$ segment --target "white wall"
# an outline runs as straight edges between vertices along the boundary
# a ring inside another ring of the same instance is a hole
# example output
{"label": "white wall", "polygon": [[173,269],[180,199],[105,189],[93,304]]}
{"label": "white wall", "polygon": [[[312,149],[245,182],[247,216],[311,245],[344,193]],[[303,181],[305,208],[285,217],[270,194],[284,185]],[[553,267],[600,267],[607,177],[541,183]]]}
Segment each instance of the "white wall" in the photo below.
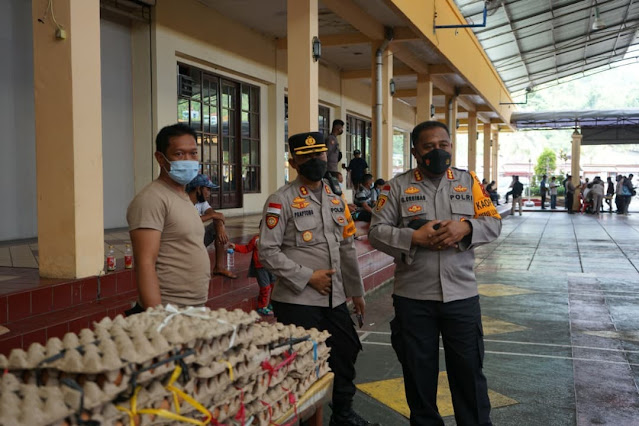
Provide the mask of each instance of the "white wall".
{"label": "white wall", "polygon": [[126,209],[135,192],[134,183],[133,130],[131,31],[129,26],[102,19],[101,24],[102,135],[104,206],[104,229],[126,227]]}
{"label": "white wall", "polygon": [[31,238],[37,235],[35,140],[33,77],[33,45],[31,15],[31,1],[19,0],[0,0],[0,57],[4,58],[0,71],[0,151],[0,241],[23,238]]}

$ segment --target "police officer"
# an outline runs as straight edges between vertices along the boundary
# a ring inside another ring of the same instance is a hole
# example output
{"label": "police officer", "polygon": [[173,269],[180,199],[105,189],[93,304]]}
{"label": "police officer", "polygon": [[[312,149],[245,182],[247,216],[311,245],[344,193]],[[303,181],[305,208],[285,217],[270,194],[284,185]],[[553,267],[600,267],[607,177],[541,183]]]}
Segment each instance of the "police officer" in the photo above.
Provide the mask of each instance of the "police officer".
{"label": "police officer", "polygon": [[482,372],[484,349],[479,297],[473,268],[475,247],[495,240],[501,232],[501,219],[474,173],[450,167],[452,148],[447,127],[442,123],[431,121],[418,124],[411,133],[412,152],[419,166],[396,177],[383,187],[373,215],[368,239],[374,247],[394,257],[396,265],[393,298],[395,317],[391,322],[391,342],[403,369],[406,395],[411,412],[411,425],[444,425],[436,404],[439,367],[439,337],[441,332],[445,352],[446,366],[457,425],[491,425],[486,379]]}
{"label": "police officer", "polygon": [[298,179],[282,187],[268,198],[264,208],[259,244],[260,261],[278,278],[272,293],[272,304],[277,320],[283,323],[329,331],[331,335],[327,342],[331,350],[329,364],[335,375],[332,399],[332,414],[330,422],[331,426],[371,424],[352,410],[352,400],[356,390],[354,383],[355,373],[354,365],[361,345],[346,305],[346,298],[351,296],[357,314],[363,315],[365,308],[363,282],[360,273],[353,241],[355,228],[343,198],[333,192],[323,177],[327,170],[326,144],[323,135],[317,132],[295,134],[288,139],[291,153],[290,164],[298,173]]}

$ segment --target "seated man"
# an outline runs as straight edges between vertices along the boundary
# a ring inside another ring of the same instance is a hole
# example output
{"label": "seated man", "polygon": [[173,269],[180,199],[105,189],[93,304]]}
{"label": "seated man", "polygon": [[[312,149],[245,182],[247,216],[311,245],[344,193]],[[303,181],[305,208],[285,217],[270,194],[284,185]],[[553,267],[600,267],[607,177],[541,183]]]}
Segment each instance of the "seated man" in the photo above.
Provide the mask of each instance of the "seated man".
{"label": "seated man", "polygon": [[224,263],[225,246],[228,244],[228,237],[225,231],[224,223],[225,219],[222,213],[215,212],[207,201],[210,197],[212,188],[217,188],[206,175],[198,174],[190,183],[186,185],[186,191],[192,203],[194,204],[203,223],[211,220],[212,222],[205,227],[204,244],[207,248],[213,242],[215,242],[215,261],[212,272],[216,275],[222,275],[232,279],[238,276],[223,267]]}
{"label": "seated man", "polygon": [[373,176],[369,174],[365,174],[362,179],[362,183],[360,185],[358,190],[355,194],[354,203],[357,207],[355,214],[353,214],[353,220],[360,221],[370,222],[372,213],[372,207],[374,207],[377,201],[376,192],[372,189],[373,181]]}
{"label": "seated man", "polygon": [[486,186],[486,190],[490,196],[490,198],[494,205],[499,205],[498,201],[500,196],[499,195],[497,191],[497,187],[495,182],[494,179],[491,183]]}

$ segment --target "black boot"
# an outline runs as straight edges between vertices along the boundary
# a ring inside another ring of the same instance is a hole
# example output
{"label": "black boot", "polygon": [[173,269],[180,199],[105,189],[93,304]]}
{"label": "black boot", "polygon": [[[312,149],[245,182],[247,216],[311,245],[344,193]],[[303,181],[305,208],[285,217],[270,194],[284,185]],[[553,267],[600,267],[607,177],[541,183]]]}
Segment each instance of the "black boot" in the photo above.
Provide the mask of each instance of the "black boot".
{"label": "black boot", "polygon": [[339,413],[334,412],[331,416],[330,421],[330,426],[380,426],[380,423],[371,423],[363,418],[352,409]]}

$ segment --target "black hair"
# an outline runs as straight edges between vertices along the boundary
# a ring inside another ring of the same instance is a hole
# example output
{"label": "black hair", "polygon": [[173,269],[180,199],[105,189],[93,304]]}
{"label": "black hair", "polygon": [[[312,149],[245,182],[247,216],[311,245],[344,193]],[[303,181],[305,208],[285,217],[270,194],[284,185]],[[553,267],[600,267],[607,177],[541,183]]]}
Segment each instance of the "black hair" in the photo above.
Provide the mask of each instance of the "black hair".
{"label": "black hair", "polygon": [[381,186],[385,184],[385,183],[384,179],[378,178],[380,179],[377,179],[374,183],[375,186]]}
{"label": "black hair", "polygon": [[344,126],[345,122],[339,119],[335,119],[332,124],[332,128],[334,128],[339,125],[340,126]]}
{"label": "black hair", "polygon": [[160,152],[165,155],[167,151],[171,138],[186,135],[190,135],[197,140],[197,136],[194,130],[187,125],[182,123],[178,123],[162,128],[156,137],[156,151]]}
{"label": "black hair", "polygon": [[450,138],[450,133],[448,127],[443,123],[436,121],[425,121],[415,126],[411,133],[411,142],[413,147],[418,139],[420,134],[424,131],[433,128],[438,127],[444,129]]}
{"label": "black hair", "polygon": [[362,179],[362,183],[368,182],[368,181],[373,179],[373,175],[369,174],[365,174]]}

